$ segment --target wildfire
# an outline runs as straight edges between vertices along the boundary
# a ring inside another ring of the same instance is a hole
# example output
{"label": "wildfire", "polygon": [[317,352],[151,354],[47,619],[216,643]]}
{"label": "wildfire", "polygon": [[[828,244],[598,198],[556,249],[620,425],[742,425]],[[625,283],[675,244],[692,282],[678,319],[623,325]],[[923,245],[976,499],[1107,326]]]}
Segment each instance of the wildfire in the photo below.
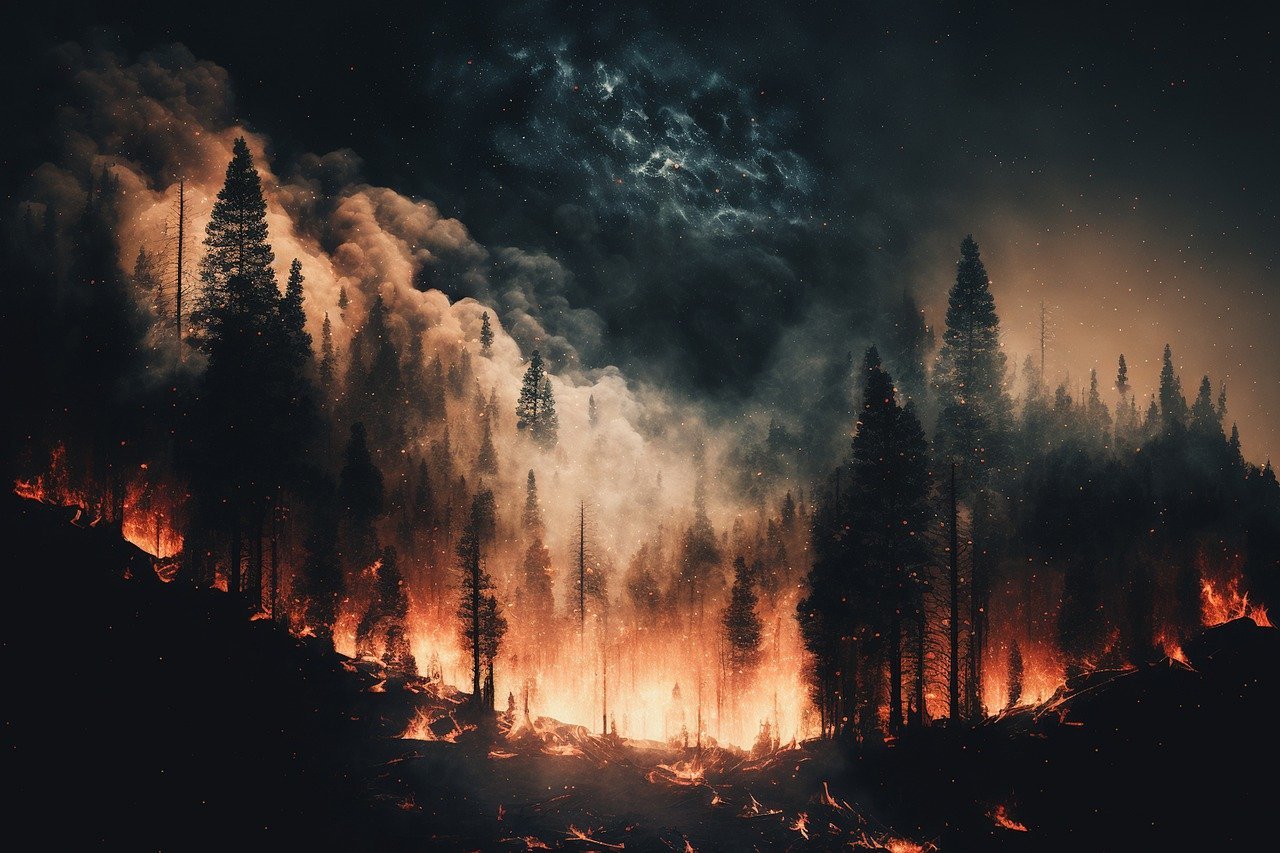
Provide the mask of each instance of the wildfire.
{"label": "wildfire", "polygon": [[1239,577],[1232,576],[1220,589],[1209,579],[1203,580],[1201,590],[1202,613],[1204,626],[1213,626],[1241,618],[1248,618],[1260,627],[1273,627],[1264,606],[1250,603],[1248,593],[1239,592]]}
{"label": "wildfire", "polygon": [[[464,726],[459,724],[452,712],[448,712],[433,714],[428,711],[420,709],[406,729],[399,737],[403,739],[456,743],[459,736],[468,731],[473,731],[476,727],[470,724]],[[433,726],[447,718],[453,727],[442,735],[437,735]]]}
{"label": "wildfire", "polygon": [[[154,557],[162,559],[172,558],[181,552],[184,540],[176,525],[176,507],[182,502],[171,494],[168,485],[157,481],[152,470],[142,463],[124,486],[125,493],[118,523],[124,539]],[[59,443],[51,450],[48,471],[25,480],[21,479],[14,482],[14,493],[23,498],[57,505],[80,507],[88,513],[95,502],[89,495],[98,491],[75,483],[69,467],[66,446]],[[157,570],[162,580],[171,581],[177,567],[167,566],[164,571]],[[100,505],[90,524],[98,524],[104,511]]]}

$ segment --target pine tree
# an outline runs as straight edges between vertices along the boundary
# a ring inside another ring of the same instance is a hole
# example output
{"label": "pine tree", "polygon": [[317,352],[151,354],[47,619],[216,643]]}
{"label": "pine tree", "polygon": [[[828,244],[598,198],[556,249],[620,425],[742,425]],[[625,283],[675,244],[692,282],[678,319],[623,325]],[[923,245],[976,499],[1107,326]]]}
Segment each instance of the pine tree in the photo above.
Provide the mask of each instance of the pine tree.
{"label": "pine tree", "polygon": [[336,356],[333,344],[331,322],[327,310],[323,318],[321,344],[321,357],[319,365],[319,380],[323,398],[327,402],[332,400],[334,395],[334,382],[336,367]]}
{"label": "pine tree", "polygon": [[304,309],[303,280],[300,260],[293,259],[284,295],[280,303],[280,313],[285,340],[286,354],[290,367],[295,371],[300,371],[310,362],[312,353],[312,338],[305,328],[306,318]]}
{"label": "pine tree", "polygon": [[305,625],[318,637],[330,639],[338,614],[338,605],[345,588],[339,557],[338,529],[339,523],[333,485],[326,477],[312,492],[311,511],[305,518],[306,532],[304,540],[305,556],[303,560],[299,589],[304,602]]}
{"label": "pine tree", "polygon": [[1222,427],[1221,418],[1218,412],[1218,408],[1214,403],[1210,378],[1206,375],[1202,379],[1196,399],[1190,409],[1190,425],[1193,432],[1201,437],[1222,439]]}
{"label": "pine tree", "polygon": [[345,285],[341,285],[339,290],[338,301],[338,306],[341,316],[345,319],[345,312],[349,305],[349,297]]}
{"label": "pine tree", "polygon": [[599,420],[599,414],[594,395],[590,395],[588,402],[588,422],[591,428],[597,428]]}
{"label": "pine tree", "polygon": [[539,534],[530,540],[522,562],[522,590],[521,603],[528,611],[530,623],[535,626],[535,633],[545,639],[545,634],[552,624],[554,613],[554,604],[552,588],[552,571],[550,553]]}
{"label": "pine tree", "polygon": [[535,440],[544,450],[553,448],[558,442],[558,422],[550,379],[548,376],[543,380],[539,394],[539,415],[533,426],[533,436]]}
{"label": "pine tree", "polygon": [[492,435],[492,431],[490,423],[487,418],[483,421],[482,439],[481,446],[476,459],[475,468],[477,472],[485,474],[494,474],[497,470],[497,457]]}
{"label": "pine tree", "polygon": [[892,325],[886,340],[887,360],[898,381],[900,391],[906,399],[921,401],[924,395],[926,375],[925,362],[935,342],[934,332],[927,324],[924,314],[910,290],[904,290],[901,299],[892,314]]}
{"label": "pine tree", "polygon": [[492,329],[488,312],[485,312],[482,317],[482,321],[480,335],[481,350],[482,354],[488,356],[491,352],[494,336]]}
{"label": "pine tree", "polygon": [[216,315],[223,310],[230,296],[229,285],[233,278],[244,279],[244,287],[254,290],[270,289],[271,297],[277,296],[273,269],[274,254],[268,242],[266,207],[259,176],[244,138],[238,136],[233,147],[233,157],[227,168],[224,184],[213,207],[204,242],[206,252],[199,265],[199,276],[202,288],[197,304],[196,317],[204,326],[216,322]]}
{"label": "pine tree", "polygon": [[168,295],[161,279],[158,260],[156,256],[140,246],[135,260],[132,281],[140,299],[144,299],[150,303],[155,315],[155,328],[171,331],[171,327],[165,322],[169,315],[170,310]]}
{"label": "pine tree", "polygon": [[536,481],[534,471],[530,469],[527,476],[526,487],[526,497],[522,517],[522,525],[527,535],[533,538],[540,538],[543,533],[543,522],[541,509],[539,503]]}
{"label": "pine tree", "polygon": [[895,732],[902,726],[902,614],[912,608],[919,594],[919,569],[928,559],[923,543],[929,516],[928,496],[930,488],[927,442],[911,406],[900,408],[891,377],[883,368],[876,347],[870,347],[864,358],[862,403],[852,447],[854,483],[851,511],[871,577],[872,588],[880,590],[884,609],[890,613],[887,627],[890,676],[890,729]]}
{"label": "pine tree", "polygon": [[734,561],[734,580],[723,620],[731,670],[735,676],[749,676],[759,659],[762,628],[760,619],[756,612],[757,598],[750,573],[743,557],[739,554]]}
{"label": "pine tree", "polygon": [[978,244],[968,235],[962,242],[956,280],[950,292],[943,343],[935,376],[941,406],[937,434],[938,449],[943,456],[959,462],[962,483],[968,491],[979,487],[989,471],[999,467],[1005,458],[1011,406],[1004,384],[1006,357],[1000,346],[1000,328],[988,277],[979,255]]}
{"label": "pine tree", "polygon": [[458,615],[464,647],[469,648],[472,656],[472,702],[478,706],[485,700],[482,691],[482,678],[486,664],[490,665],[505,626],[492,595],[492,581],[483,566],[483,545],[484,509],[478,499],[473,502],[467,523],[457,545],[457,552],[461,577]]}
{"label": "pine tree", "polygon": [[1085,404],[1085,421],[1092,441],[1106,445],[1110,443],[1107,438],[1111,435],[1112,419],[1106,405],[1102,400],[1100,394],[1096,369],[1090,369],[1090,384],[1087,398]]}
{"label": "pine tree", "polygon": [[1118,361],[1118,366],[1116,382],[1116,389],[1122,398],[1126,396],[1130,388],[1128,378],[1128,373],[1126,361],[1124,355],[1120,353]]}
{"label": "pine tree", "polygon": [[545,377],[542,358],[538,350],[534,350],[523,378],[521,388],[516,407],[517,429],[532,431],[540,416],[542,401],[542,385]]}
{"label": "pine tree", "polygon": [[1159,410],[1163,429],[1166,434],[1178,432],[1187,426],[1187,405],[1182,393],[1180,379],[1174,370],[1170,346],[1165,344],[1159,383]]}
{"label": "pine tree", "polygon": [[344,554],[349,569],[360,569],[372,563],[377,550],[377,536],[373,524],[383,513],[385,505],[383,475],[372,460],[367,443],[365,430],[362,423],[358,422],[351,426],[345,461],[341,474],[339,496],[345,520]]}

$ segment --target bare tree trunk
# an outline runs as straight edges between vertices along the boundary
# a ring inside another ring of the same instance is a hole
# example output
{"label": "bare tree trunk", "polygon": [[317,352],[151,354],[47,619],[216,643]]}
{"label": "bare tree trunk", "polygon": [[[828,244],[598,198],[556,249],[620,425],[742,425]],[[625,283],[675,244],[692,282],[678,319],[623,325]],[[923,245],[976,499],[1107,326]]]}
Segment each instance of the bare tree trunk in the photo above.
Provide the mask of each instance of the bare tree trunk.
{"label": "bare tree trunk", "polygon": [[916,666],[914,687],[916,714],[913,724],[919,726],[923,726],[927,716],[925,705],[925,652],[927,624],[924,602],[922,597],[918,603],[916,647]]}
{"label": "bare tree trunk", "polygon": [[229,552],[228,575],[228,592],[233,595],[239,595],[241,591],[241,566],[242,534],[239,519],[234,519],[232,525]]}
{"label": "bare tree trunk", "polygon": [[902,656],[902,623],[900,610],[896,605],[890,618],[889,637],[890,700],[889,705],[889,732],[896,735],[901,731],[903,724],[902,719],[903,679]]}
{"label": "bare tree trunk", "polygon": [[949,632],[949,717],[952,725],[958,724],[961,715],[959,683],[959,599],[958,518],[956,484],[956,464],[953,460],[951,467],[949,505],[950,539],[949,568],[950,602],[949,615],[950,619]]}

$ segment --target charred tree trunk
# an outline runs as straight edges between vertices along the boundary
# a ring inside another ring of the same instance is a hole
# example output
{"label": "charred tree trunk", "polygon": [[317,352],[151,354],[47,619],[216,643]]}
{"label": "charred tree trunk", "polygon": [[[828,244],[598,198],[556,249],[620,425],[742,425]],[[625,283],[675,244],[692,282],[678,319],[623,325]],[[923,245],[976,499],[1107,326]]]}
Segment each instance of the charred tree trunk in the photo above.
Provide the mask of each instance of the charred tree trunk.
{"label": "charred tree trunk", "polygon": [[264,549],[263,545],[264,523],[262,512],[260,508],[255,514],[251,527],[250,554],[249,566],[246,581],[248,606],[251,612],[258,612],[262,609],[263,601],[263,583]]}
{"label": "charred tree trunk", "polygon": [[889,670],[890,684],[889,719],[888,723],[890,733],[897,735],[902,729],[903,670],[902,663],[902,624],[900,608],[895,607],[890,617],[889,634]]}
{"label": "charred tree trunk", "polygon": [[923,726],[927,718],[927,714],[925,706],[925,651],[927,628],[926,613],[922,595],[917,603],[916,613],[917,619],[915,643],[915,666],[914,689],[915,715],[912,724],[916,726]]}
{"label": "charred tree trunk", "polygon": [[970,587],[970,645],[966,688],[968,712],[973,719],[984,716],[982,689],[982,661],[985,638],[984,634],[986,569],[977,543],[971,543],[972,557]]}
{"label": "charred tree trunk", "polygon": [[233,595],[239,595],[241,591],[241,573],[242,537],[241,527],[238,520],[233,520],[232,525],[229,548],[228,577],[228,592]]}
{"label": "charred tree trunk", "polygon": [[959,576],[958,543],[958,516],[956,482],[956,463],[952,461],[950,477],[949,512],[950,533],[949,562],[949,591],[950,595],[949,620],[949,682],[948,686],[950,722],[953,726],[960,721],[959,658]]}

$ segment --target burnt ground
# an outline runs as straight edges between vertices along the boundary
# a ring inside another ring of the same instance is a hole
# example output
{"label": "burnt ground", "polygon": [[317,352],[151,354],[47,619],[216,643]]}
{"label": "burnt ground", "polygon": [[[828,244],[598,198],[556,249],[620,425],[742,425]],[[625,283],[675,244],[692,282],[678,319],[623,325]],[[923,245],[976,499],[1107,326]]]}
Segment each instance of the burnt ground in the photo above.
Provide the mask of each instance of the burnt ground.
{"label": "burnt ground", "polygon": [[[930,729],[860,755],[835,743],[808,744],[757,761],[715,748],[681,754],[658,744],[617,741],[553,722],[467,716],[458,694],[418,681],[387,680],[372,662],[352,662],[263,621],[248,622],[225,594],[158,582],[147,557],[107,530],[74,526],[71,511],[5,496],[0,513],[12,559],[4,561],[3,640],[9,680],[2,727],[6,777],[19,794],[7,803],[10,826],[37,833],[48,847],[107,846],[141,849],[267,848],[465,850],[713,850],[874,848],[964,850],[1271,850],[1280,813],[1275,797],[1280,718],[1280,632],[1242,620],[1212,629],[1185,648],[1191,666],[1170,662],[1121,673],[1096,673],[1042,708],[1023,710],[964,732]],[[1024,831],[999,825],[994,816],[1000,806]],[[433,740],[399,738],[416,719],[418,733]]]}

